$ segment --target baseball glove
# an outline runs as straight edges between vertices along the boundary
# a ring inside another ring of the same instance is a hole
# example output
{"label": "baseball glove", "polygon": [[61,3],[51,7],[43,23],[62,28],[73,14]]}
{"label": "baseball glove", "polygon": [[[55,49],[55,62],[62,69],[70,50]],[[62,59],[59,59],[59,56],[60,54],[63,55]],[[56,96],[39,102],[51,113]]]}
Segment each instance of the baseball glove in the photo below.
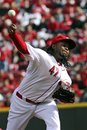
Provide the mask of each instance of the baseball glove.
{"label": "baseball glove", "polygon": [[61,101],[61,102],[68,103],[73,103],[74,101],[74,97],[75,95],[73,91],[69,91],[69,90],[63,88],[59,88],[55,93],[54,91],[53,98],[55,98]]}

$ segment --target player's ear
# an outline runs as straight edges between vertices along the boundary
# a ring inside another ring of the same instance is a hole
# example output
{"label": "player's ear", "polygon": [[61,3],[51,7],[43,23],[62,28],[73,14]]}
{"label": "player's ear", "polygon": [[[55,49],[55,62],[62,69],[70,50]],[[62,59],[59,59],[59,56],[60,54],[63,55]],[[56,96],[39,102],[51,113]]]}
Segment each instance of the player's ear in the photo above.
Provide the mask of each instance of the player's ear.
{"label": "player's ear", "polygon": [[55,49],[56,47],[55,43],[54,45],[53,43],[52,48]]}

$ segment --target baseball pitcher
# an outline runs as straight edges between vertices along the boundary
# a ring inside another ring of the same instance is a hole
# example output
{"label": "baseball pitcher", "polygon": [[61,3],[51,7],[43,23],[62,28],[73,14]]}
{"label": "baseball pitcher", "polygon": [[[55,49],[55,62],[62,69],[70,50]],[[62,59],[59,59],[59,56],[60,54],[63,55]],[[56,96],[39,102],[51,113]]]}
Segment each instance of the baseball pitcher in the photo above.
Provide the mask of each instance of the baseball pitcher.
{"label": "baseball pitcher", "polygon": [[12,95],[10,108],[8,117],[8,121],[6,130],[25,130],[26,127],[30,119],[34,116],[45,121],[46,126],[46,130],[61,130],[60,125],[60,121],[59,116],[58,109],[54,100],[56,98],[57,98],[62,101],[67,102],[73,103],[74,101],[74,94],[71,90],[71,79],[67,72],[66,66],[67,68],[69,65],[67,61],[67,60],[70,55],[71,50],[75,48],[76,46],[75,42],[73,40],[66,36],[61,34],[56,36],[50,40],[48,42],[49,46],[46,51],[45,51],[41,49],[32,47],[29,43],[24,42],[21,36],[17,30],[17,26],[14,24],[12,24],[8,31],[9,35],[17,49],[24,55],[25,59],[29,61],[25,76],[20,84],[15,90]]}

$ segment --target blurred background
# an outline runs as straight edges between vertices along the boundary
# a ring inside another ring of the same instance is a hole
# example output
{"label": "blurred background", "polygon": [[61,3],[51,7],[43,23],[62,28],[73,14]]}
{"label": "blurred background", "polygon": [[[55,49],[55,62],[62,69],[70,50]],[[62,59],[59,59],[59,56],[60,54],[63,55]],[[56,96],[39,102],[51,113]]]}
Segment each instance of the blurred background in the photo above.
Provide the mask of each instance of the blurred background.
{"label": "blurred background", "polygon": [[14,23],[18,26],[18,28],[21,33],[24,40],[30,42],[31,45],[35,47],[40,47],[38,48],[44,49],[47,45],[46,46],[46,41],[51,38],[57,34],[62,33],[67,35],[74,40],[77,44],[77,48],[73,50],[71,57],[69,60],[72,66],[72,68],[68,70],[73,82],[72,85],[73,90],[74,88],[75,94],[75,101],[76,103],[83,102],[87,102],[87,0],[0,0],[0,108],[7,107],[9,107],[10,103],[10,98],[14,90],[19,84],[25,74],[26,68],[28,63],[25,60],[23,56],[18,51],[14,46],[8,34],[8,28],[12,23],[12,22],[7,14],[8,10],[13,8],[16,12],[16,16],[12,19]]}

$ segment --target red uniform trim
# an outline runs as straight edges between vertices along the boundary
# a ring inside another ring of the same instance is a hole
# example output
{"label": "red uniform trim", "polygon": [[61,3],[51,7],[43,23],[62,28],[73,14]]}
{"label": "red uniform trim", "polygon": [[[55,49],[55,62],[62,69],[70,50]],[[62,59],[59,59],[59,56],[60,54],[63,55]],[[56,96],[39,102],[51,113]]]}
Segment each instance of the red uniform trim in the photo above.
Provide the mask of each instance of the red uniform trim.
{"label": "red uniform trim", "polygon": [[14,43],[16,47],[21,53],[25,54],[29,54],[26,44],[23,40],[21,35],[17,32],[16,32],[12,34],[9,34],[10,37]]}
{"label": "red uniform trim", "polygon": [[[27,98],[25,98],[25,101],[29,103],[31,103],[37,105],[41,103],[42,102],[35,102]],[[17,96],[21,99],[23,99],[23,96],[18,92],[17,91],[16,96]]]}

